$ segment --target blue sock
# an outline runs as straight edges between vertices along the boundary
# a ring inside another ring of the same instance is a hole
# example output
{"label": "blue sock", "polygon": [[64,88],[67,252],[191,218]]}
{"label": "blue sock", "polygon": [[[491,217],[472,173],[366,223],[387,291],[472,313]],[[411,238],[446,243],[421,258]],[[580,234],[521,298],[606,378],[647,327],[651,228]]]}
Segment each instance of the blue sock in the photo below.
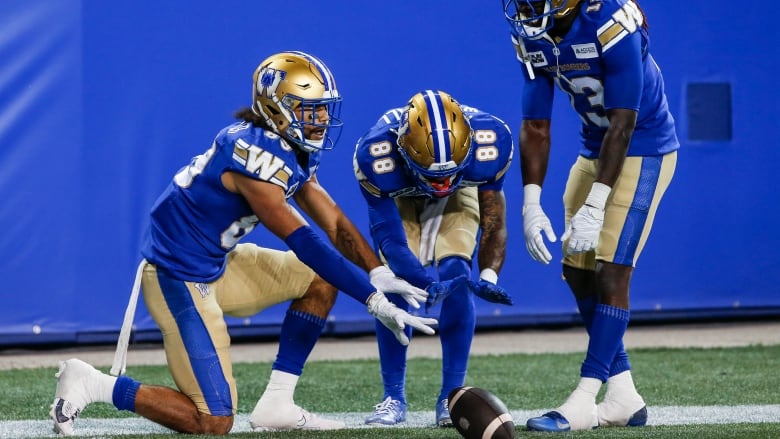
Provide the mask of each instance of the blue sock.
{"label": "blue sock", "polygon": [[631,370],[631,366],[628,355],[624,348],[622,341],[620,342],[619,348],[611,365],[609,375],[611,377],[628,370]]}
{"label": "blue sock", "polygon": [[[388,329],[380,322],[377,319],[375,323],[383,387],[384,385],[384,392],[383,399],[389,396],[394,399],[406,404],[405,387],[406,357],[408,348],[400,344],[392,332]],[[387,298],[398,307],[404,310],[408,311],[408,304],[400,295],[394,294],[386,294]],[[412,328],[408,326],[405,330],[406,335],[411,339],[412,333]]]}
{"label": "blue sock", "polygon": [[281,371],[300,376],[306,361],[320,336],[326,322],[323,318],[307,313],[295,310],[288,310],[285,316],[280,333],[278,353],[271,369]]}
{"label": "blue sock", "polygon": [[[439,332],[442,348],[442,385],[437,401],[447,398],[451,390],[464,384],[467,371],[470,349],[474,333],[476,318],[474,295],[464,288],[459,291],[454,291],[443,301],[439,318]],[[439,262],[439,278],[443,281],[450,280],[461,275],[470,275],[471,268],[468,261],[460,257],[448,257]]]}
{"label": "blue sock", "polygon": [[629,311],[608,305],[600,304],[595,307],[590,335],[587,354],[581,368],[581,377],[598,378],[605,383],[610,375],[611,366],[616,357],[617,350],[622,344],[622,339],[628,324],[630,315]]}
{"label": "blue sock", "polygon": [[[609,377],[610,377],[631,369],[631,367],[628,356],[625,350],[624,345],[621,339],[618,349],[610,367]],[[595,312],[596,302],[594,298],[591,297],[583,299],[577,299],[577,304],[588,334],[590,334],[591,330],[594,312]]]}
{"label": "blue sock", "polygon": [[137,392],[140,386],[140,383],[129,377],[125,376],[119,376],[114,386],[112,397],[113,403],[117,409],[135,412],[135,401]]}

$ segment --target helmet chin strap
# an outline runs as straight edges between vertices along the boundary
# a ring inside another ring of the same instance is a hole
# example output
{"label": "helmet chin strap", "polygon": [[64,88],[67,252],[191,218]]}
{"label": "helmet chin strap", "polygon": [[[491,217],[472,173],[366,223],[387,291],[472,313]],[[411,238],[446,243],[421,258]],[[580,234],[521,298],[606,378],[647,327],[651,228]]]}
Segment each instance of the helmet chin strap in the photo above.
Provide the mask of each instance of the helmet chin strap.
{"label": "helmet chin strap", "polygon": [[327,140],[327,136],[323,136],[323,139],[317,140],[309,139],[305,137],[303,128],[296,128],[292,125],[286,129],[288,140],[296,144],[304,151],[309,153],[324,149],[324,146]]}
{"label": "helmet chin strap", "polygon": [[304,142],[308,145],[310,145],[315,149],[323,149],[323,146],[325,142],[325,137],[322,138],[324,139],[318,140],[305,139]]}
{"label": "helmet chin strap", "polygon": [[548,29],[548,23],[551,18],[550,12],[552,7],[552,4],[550,0],[546,0],[543,12],[543,16],[538,20],[542,20],[541,21],[539,26],[530,26],[522,24],[524,31],[528,38],[532,40],[536,40],[542,38],[546,33]]}

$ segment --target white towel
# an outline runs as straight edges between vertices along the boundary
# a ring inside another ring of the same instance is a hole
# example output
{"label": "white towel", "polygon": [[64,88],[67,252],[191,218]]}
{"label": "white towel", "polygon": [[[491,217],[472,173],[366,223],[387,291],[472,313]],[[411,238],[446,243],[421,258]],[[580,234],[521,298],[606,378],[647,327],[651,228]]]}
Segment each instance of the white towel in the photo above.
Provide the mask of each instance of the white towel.
{"label": "white towel", "polygon": [[441,225],[442,217],[448,198],[427,199],[424,206],[419,216],[419,221],[421,225],[420,246],[419,258],[422,265],[428,267],[434,260],[434,256],[435,244],[439,229]]}
{"label": "white towel", "polygon": [[125,312],[123,323],[121,328],[113,363],[110,371],[110,375],[117,376],[124,374],[126,369],[127,355],[128,346],[136,309],[137,301],[141,285],[141,277],[147,262],[144,258],[138,266],[131,294]]}

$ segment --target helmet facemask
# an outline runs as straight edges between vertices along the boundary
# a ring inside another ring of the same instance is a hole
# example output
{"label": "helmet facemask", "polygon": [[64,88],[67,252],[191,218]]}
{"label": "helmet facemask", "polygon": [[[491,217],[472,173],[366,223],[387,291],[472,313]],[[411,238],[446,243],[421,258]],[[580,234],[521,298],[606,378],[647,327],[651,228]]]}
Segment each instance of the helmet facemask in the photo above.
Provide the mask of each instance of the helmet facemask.
{"label": "helmet facemask", "polygon": [[434,197],[445,197],[454,192],[462,179],[461,172],[469,162],[471,143],[471,129],[458,103],[449,94],[438,91],[427,90],[413,96],[402,114],[398,132],[399,153],[403,157],[415,179],[419,189]]}
{"label": "helmet facemask", "polygon": [[318,150],[332,150],[338,138],[343,124],[338,117],[340,113],[341,98],[304,99],[296,96],[287,95],[282,101],[282,105],[289,117],[289,125],[284,131],[287,137],[308,153]]}
{"label": "helmet facemask", "polygon": [[555,19],[560,19],[565,17],[575,11],[580,0],[504,0],[504,11],[505,17],[513,27],[518,36],[530,40],[536,40],[544,37],[547,33],[554,25]]}
{"label": "helmet facemask", "polygon": [[271,129],[306,152],[333,149],[343,124],[339,118],[341,103],[341,98],[336,88],[335,81],[329,69],[318,59],[302,52],[285,52],[273,55],[261,63],[254,75],[254,100],[252,108],[253,112],[262,118]]}

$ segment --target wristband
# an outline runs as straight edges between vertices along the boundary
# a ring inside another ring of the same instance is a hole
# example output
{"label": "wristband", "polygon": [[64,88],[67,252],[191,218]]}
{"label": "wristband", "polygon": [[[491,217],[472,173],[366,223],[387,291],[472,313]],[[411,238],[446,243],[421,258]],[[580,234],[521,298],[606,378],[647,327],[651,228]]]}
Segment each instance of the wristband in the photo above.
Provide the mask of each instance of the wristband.
{"label": "wristband", "polygon": [[604,210],[607,199],[611,191],[610,187],[602,183],[598,182],[594,182],[591,189],[585,202],[586,205],[602,210]]}
{"label": "wristband", "polygon": [[495,285],[497,282],[498,274],[492,269],[490,268],[486,268],[480,271],[480,280],[483,280],[491,283]]}
{"label": "wristband", "polygon": [[523,186],[524,198],[524,205],[533,204],[540,204],[540,196],[542,188],[536,184],[527,184]]}

